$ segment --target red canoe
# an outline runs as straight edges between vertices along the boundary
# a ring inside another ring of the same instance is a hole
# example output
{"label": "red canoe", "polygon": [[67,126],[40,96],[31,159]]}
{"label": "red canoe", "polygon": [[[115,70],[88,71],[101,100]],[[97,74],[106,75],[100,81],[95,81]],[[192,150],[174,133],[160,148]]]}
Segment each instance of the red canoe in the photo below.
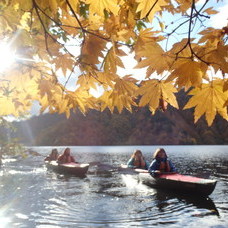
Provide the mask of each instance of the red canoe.
{"label": "red canoe", "polygon": [[58,164],[56,161],[52,161],[50,162],[45,162],[47,168],[51,169],[59,173],[65,174],[69,174],[79,176],[83,176],[87,173],[89,166],[89,164],[71,163]]}

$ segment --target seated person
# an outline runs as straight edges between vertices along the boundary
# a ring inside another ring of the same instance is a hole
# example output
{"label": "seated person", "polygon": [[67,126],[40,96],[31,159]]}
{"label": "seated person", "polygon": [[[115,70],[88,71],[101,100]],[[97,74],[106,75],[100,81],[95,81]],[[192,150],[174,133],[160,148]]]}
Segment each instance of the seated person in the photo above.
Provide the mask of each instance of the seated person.
{"label": "seated person", "polygon": [[132,155],[128,162],[127,161],[127,166],[130,168],[137,168],[144,169],[148,169],[149,165],[148,163],[144,158],[142,154],[141,150],[135,150],[135,151]]}
{"label": "seated person", "polygon": [[57,149],[53,149],[49,155],[43,160],[48,161],[56,161],[58,157],[59,156],[58,151]]}
{"label": "seated person", "polygon": [[153,160],[149,167],[148,171],[154,176],[158,175],[159,174],[165,172],[176,172],[176,170],[174,166],[171,161],[166,158],[168,158],[166,153],[164,149],[162,148],[160,148],[156,150],[153,156],[154,159]]}
{"label": "seated person", "polygon": [[70,148],[66,148],[63,153],[63,154],[58,157],[57,162],[61,164],[65,163],[69,163],[73,162],[76,163],[76,162],[73,156],[70,155]]}

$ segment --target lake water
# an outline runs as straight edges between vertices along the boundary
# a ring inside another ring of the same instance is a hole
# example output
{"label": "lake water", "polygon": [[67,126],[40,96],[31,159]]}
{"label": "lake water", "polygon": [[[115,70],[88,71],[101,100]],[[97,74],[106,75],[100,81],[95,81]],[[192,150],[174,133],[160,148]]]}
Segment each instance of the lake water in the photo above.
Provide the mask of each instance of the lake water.
{"label": "lake water", "polygon": [[[79,146],[70,148],[77,161],[91,164],[87,175],[83,178],[61,175],[45,168],[43,158],[51,151],[52,147],[33,147],[32,149],[38,152],[43,156],[30,157],[18,160],[10,159],[5,159],[0,172],[0,228],[26,227],[31,228],[36,227],[40,228],[48,227],[52,228],[65,227],[201,227],[228,228],[228,146],[164,146],[170,158],[180,173],[208,177],[218,181],[214,192],[207,198],[188,195],[182,195],[162,190],[153,189],[129,179],[118,171],[120,164],[126,163],[134,149],[141,149],[147,160],[151,162],[151,157],[157,146]],[[65,148],[57,147],[60,152]]]}

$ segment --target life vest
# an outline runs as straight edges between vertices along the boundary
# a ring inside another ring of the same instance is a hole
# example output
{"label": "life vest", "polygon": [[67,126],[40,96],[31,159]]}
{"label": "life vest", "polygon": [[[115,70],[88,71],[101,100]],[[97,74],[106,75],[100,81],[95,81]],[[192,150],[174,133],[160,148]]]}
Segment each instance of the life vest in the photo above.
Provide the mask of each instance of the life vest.
{"label": "life vest", "polygon": [[141,159],[139,160],[134,159],[134,163],[133,163],[135,167],[141,168],[145,168],[146,164],[145,161],[141,162]]}
{"label": "life vest", "polygon": [[159,167],[159,171],[164,172],[170,172],[171,169],[168,161],[167,160],[165,161],[161,161]]}

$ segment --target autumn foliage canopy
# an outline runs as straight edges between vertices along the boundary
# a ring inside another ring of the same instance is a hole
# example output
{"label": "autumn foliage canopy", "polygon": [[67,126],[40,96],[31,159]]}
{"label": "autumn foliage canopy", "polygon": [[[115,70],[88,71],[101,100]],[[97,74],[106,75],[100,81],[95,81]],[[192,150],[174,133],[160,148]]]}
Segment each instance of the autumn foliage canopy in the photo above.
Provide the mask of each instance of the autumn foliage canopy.
{"label": "autumn foliage canopy", "polygon": [[[29,111],[34,101],[38,101],[41,106],[41,112],[45,111],[63,113],[69,116],[72,110],[80,109],[84,113],[90,109],[96,109],[102,111],[107,108],[113,112],[116,108],[120,113],[124,108],[130,111],[135,107],[148,107],[153,115],[158,109],[166,110],[168,104],[179,109],[175,94],[182,88],[191,96],[183,109],[194,108],[195,123],[204,114],[209,125],[211,125],[217,113],[228,121],[227,107],[228,103],[228,49],[227,45],[228,27],[217,29],[208,26],[207,20],[218,11],[207,5],[212,1],[205,0],[199,4],[197,0],[2,0],[0,4],[0,42],[6,44],[14,55],[14,60],[12,64],[0,72],[0,116],[11,115],[19,116]],[[128,73],[127,64],[129,58],[136,72],[132,75]],[[99,96],[94,96],[94,90],[102,91]]]}

